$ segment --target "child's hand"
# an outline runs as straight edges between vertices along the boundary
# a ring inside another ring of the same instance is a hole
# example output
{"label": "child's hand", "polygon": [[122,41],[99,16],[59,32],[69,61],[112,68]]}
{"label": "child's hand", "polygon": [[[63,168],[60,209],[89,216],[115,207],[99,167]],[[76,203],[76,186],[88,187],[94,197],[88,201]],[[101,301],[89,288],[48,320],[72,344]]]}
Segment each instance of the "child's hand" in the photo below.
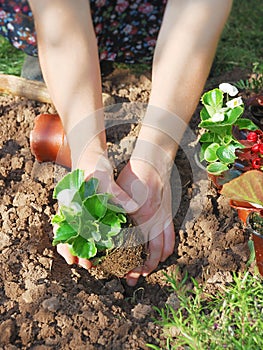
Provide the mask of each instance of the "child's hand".
{"label": "child's hand", "polygon": [[169,178],[170,174],[168,169],[166,177],[161,177],[155,168],[148,163],[141,160],[137,160],[131,159],[130,161],[122,171],[118,177],[117,182],[124,191],[139,204],[139,208],[132,216],[137,225],[139,225],[144,237],[144,241],[147,245],[149,255],[144,265],[137,268],[129,272],[126,277],[127,282],[130,286],[134,286],[141,275],[146,276],[158,267],[159,262],[165,261],[174,251],[175,235],[172,218],[171,201],[171,194]]}

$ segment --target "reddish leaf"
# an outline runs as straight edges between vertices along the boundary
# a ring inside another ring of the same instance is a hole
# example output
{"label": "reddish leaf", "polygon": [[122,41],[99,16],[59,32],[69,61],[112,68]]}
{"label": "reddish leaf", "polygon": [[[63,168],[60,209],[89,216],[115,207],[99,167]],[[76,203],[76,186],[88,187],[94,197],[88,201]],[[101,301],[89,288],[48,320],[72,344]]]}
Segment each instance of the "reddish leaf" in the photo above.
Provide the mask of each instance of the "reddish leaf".
{"label": "reddish leaf", "polygon": [[221,193],[227,197],[235,201],[239,201],[253,203],[263,206],[263,172],[258,170],[251,170],[244,173],[238,177],[223,185]]}

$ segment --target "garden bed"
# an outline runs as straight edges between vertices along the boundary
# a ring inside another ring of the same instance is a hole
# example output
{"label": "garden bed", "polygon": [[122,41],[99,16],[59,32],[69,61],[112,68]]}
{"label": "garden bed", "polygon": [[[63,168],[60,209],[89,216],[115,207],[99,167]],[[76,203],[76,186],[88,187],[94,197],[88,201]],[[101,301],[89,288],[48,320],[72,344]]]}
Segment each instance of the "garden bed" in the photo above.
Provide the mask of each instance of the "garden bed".
{"label": "garden bed", "polygon": [[[163,273],[177,273],[179,280],[186,272],[202,283],[207,282],[206,289],[211,292],[232,281],[231,272],[244,270],[249,256],[249,250],[247,244],[249,233],[243,229],[234,210],[230,208],[228,200],[218,196],[217,192],[206,178],[199,178],[193,184],[191,170],[186,154],[180,149],[175,163],[181,177],[182,195],[180,206],[174,219],[177,236],[175,253],[153,273],[145,279],[141,279],[135,288],[128,287],[124,280],[113,277],[105,279],[93,269],[90,273],[76,266],[68,266],[52,246],[52,234],[51,217],[55,214],[57,207],[56,202],[51,198],[58,172],[64,173],[65,169],[50,163],[38,163],[31,154],[29,143],[29,136],[34,124],[34,118],[41,113],[55,113],[53,106],[17,97],[3,96],[0,99],[0,189],[1,193],[0,214],[1,231],[0,236],[1,263],[0,286],[0,344],[5,350],[24,349],[90,349],[147,349],[146,343],[156,343],[156,339],[161,337],[161,328],[153,323],[153,317],[156,316],[153,306],[162,307],[169,300],[169,288]],[[127,75],[127,71],[118,70],[113,72],[111,76],[104,79],[103,86],[104,92],[113,96],[115,103],[134,101],[147,102],[151,85],[147,75],[138,77]],[[109,148],[119,168],[127,161],[138,130],[137,125],[128,121],[131,116],[126,115],[128,122],[117,128],[108,128]],[[236,71],[231,74],[209,82],[213,86],[225,81],[235,81],[246,77],[243,72]],[[196,218],[186,221],[182,228],[181,225],[190,206],[193,212],[202,205],[203,210]],[[198,109],[191,123],[191,128],[196,133],[199,120]],[[123,104],[118,112],[120,116],[125,108]]]}

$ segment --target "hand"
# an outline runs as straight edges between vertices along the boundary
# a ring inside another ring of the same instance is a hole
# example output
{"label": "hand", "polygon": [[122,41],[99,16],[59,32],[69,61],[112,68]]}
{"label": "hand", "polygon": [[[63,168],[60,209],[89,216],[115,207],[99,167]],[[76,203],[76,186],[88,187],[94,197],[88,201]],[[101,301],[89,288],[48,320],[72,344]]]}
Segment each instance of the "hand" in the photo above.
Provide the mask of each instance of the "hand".
{"label": "hand", "polygon": [[140,275],[146,276],[158,267],[159,261],[163,262],[173,253],[175,242],[175,233],[172,219],[171,200],[171,193],[169,177],[171,172],[167,169],[166,176],[161,176],[155,168],[150,164],[141,160],[131,158],[130,161],[121,172],[117,180],[117,184],[135,201],[139,204],[139,209],[131,215],[136,224],[139,225],[147,245],[149,255],[144,265],[134,269],[127,274],[126,279],[128,285],[135,286]]}
{"label": "hand", "polygon": [[[87,159],[97,159],[96,164],[92,167],[90,161],[88,166],[85,171],[86,180],[93,176],[99,179],[99,192],[103,192],[112,193],[114,196],[114,202],[121,205],[128,213],[134,211],[138,209],[138,205],[114,182],[113,176],[112,169],[108,160],[104,155],[97,156],[97,157],[93,154]],[[77,264],[86,269],[92,268],[92,263],[88,260],[72,255],[69,246],[66,244],[57,244],[57,251],[66,261],[70,265]],[[78,163],[78,168],[83,168],[83,159]],[[56,225],[53,230],[56,231]]]}

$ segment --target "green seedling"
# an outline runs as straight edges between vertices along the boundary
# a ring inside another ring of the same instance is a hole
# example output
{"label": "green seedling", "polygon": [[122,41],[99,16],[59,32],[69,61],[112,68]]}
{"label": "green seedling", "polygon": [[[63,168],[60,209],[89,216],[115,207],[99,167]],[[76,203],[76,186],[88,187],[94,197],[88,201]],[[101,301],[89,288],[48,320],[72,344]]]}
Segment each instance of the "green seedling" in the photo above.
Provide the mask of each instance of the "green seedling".
{"label": "green seedling", "polygon": [[124,209],[119,206],[112,204],[113,195],[108,193],[98,193],[99,180],[94,177],[85,182],[84,171],[77,169],[64,177],[55,187],[53,197],[58,200],[59,206],[58,213],[52,218],[52,223],[55,227],[55,233],[53,241],[53,245],[64,243],[68,244],[73,255],[82,258],[89,259],[94,257],[99,253],[115,248],[113,237],[117,236],[121,231],[122,224],[126,223],[126,215]]}

